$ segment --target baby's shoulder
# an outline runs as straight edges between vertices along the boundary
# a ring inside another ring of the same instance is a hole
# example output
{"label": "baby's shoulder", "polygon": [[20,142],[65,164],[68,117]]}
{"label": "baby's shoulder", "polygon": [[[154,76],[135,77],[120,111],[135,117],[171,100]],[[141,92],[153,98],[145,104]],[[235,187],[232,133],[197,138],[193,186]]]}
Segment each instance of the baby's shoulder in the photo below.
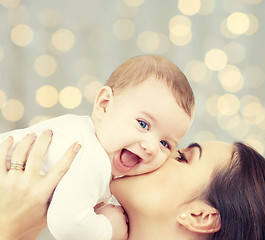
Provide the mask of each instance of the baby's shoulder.
{"label": "baby's shoulder", "polygon": [[50,120],[52,122],[57,125],[61,128],[65,128],[69,130],[74,130],[75,132],[79,132],[90,130],[93,132],[94,127],[91,118],[88,116],[83,115],[65,114],[67,115],[63,115]]}
{"label": "baby's shoulder", "polygon": [[32,131],[47,129],[51,129],[55,131],[64,132],[74,132],[79,134],[83,132],[89,131],[93,132],[93,123],[90,117],[88,116],[83,116],[72,114],[65,114],[67,115],[63,115],[49,119],[31,126]]}

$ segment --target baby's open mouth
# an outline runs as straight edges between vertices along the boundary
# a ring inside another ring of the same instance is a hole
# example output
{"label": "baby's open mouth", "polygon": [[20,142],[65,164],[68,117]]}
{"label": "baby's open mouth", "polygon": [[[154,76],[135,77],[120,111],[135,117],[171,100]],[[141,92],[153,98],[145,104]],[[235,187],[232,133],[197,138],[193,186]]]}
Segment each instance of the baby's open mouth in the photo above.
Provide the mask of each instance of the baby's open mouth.
{"label": "baby's open mouth", "polygon": [[120,157],[121,162],[125,167],[130,168],[134,167],[136,164],[140,163],[141,158],[137,155],[126,149],[122,149]]}

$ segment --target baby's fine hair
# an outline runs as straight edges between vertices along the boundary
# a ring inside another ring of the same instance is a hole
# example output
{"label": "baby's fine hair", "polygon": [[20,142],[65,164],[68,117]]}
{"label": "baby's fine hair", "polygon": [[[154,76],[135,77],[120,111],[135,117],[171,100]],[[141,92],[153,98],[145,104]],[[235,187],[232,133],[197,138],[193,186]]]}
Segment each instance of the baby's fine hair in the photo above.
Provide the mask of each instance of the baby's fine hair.
{"label": "baby's fine hair", "polygon": [[193,91],[192,90],[187,79],[180,69],[173,63],[165,57],[158,55],[145,55],[133,57],[122,64],[113,72],[108,80],[105,85],[113,89],[114,94],[121,92],[124,88],[135,86],[143,82],[149,78],[149,77],[154,76],[162,82],[166,83],[171,90],[173,95],[177,102],[191,118],[193,115],[194,107],[195,103]]}

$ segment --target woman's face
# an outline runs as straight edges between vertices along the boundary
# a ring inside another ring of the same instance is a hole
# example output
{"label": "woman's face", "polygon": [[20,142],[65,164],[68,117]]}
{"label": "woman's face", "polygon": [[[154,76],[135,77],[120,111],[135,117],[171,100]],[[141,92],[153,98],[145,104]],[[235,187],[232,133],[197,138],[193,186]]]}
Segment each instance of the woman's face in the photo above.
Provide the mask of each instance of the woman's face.
{"label": "woman's face", "polygon": [[213,171],[226,165],[231,160],[233,151],[233,145],[221,142],[207,142],[199,144],[195,143],[180,151],[183,158],[180,158],[180,154],[176,151],[169,160],[164,163],[162,167],[155,171],[150,173],[131,177],[125,177],[114,180],[111,184],[111,190],[116,198],[124,208],[130,217],[130,213],[144,212],[147,215],[159,217],[161,218],[173,212],[173,209],[181,211],[185,204],[193,199],[200,194],[210,181]]}

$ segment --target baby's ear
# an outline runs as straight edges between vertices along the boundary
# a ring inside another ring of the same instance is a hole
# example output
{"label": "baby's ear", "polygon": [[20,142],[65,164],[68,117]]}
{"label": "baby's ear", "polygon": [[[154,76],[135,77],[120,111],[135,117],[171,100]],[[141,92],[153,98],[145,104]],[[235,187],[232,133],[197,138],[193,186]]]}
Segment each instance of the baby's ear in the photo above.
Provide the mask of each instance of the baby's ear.
{"label": "baby's ear", "polygon": [[104,116],[106,112],[108,107],[111,105],[113,98],[113,92],[111,88],[107,86],[105,86],[101,88],[97,94],[94,104],[93,115],[93,117],[95,117],[99,120],[101,120]]}
{"label": "baby's ear", "polygon": [[221,228],[221,221],[219,211],[202,201],[195,201],[191,203],[187,207],[185,211],[177,217],[177,222],[188,230],[193,232],[200,233],[211,233],[218,232]]}

